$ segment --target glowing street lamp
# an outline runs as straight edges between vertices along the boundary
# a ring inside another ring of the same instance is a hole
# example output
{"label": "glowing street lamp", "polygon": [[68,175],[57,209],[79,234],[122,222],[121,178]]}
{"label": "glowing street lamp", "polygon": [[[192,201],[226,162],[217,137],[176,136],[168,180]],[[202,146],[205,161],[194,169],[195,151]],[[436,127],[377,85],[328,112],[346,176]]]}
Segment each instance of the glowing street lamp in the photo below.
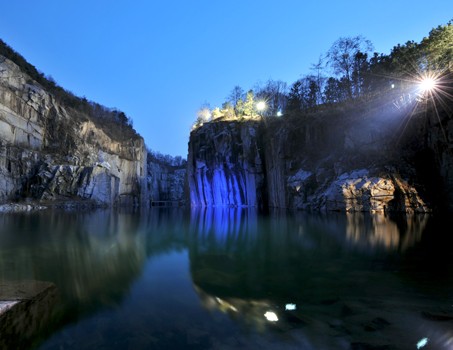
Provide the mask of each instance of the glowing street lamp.
{"label": "glowing street lamp", "polygon": [[258,111],[262,111],[266,108],[266,104],[265,101],[259,101],[256,105],[256,107]]}
{"label": "glowing street lamp", "polygon": [[265,101],[259,101],[258,103],[257,101],[256,108],[259,113],[261,117],[262,116],[262,112],[266,109],[266,105]]}

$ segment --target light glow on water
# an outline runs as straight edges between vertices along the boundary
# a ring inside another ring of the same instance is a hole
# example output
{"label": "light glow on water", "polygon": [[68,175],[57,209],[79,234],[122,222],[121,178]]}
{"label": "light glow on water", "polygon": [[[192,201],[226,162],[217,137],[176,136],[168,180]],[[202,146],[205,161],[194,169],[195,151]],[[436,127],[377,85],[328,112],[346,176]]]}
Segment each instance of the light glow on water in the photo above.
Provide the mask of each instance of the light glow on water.
{"label": "light glow on water", "polygon": [[267,311],[264,315],[267,320],[271,322],[277,322],[279,320],[277,315],[275,315],[277,314],[271,311]]}
{"label": "light glow on water", "polygon": [[428,344],[429,339],[426,337],[424,338],[423,338],[419,341],[418,341],[417,345],[417,349],[420,349],[424,347]]}
{"label": "light glow on water", "polygon": [[288,303],[290,304],[286,304],[285,306],[285,310],[290,311],[296,310],[296,304]]}

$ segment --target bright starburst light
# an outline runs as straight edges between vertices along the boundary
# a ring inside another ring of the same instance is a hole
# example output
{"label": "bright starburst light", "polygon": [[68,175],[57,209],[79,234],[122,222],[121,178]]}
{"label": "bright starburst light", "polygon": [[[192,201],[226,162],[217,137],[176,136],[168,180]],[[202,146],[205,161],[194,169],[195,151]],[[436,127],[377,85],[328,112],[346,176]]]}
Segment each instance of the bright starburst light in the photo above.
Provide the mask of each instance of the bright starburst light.
{"label": "bright starburst light", "polygon": [[401,95],[394,101],[394,105],[399,109],[403,111],[408,110],[407,118],[403,121],[404,125],[401,134],[403,133],[412,117],[418,113],[423,112],[427,115],[432,115],[436,117],[442,131],[445,140],[447,140],[446,132],[442,124],[441,119],[442,113],[451,113],[451,107],[449,107],[453,98],[451,86],[452,86],[452,76],[446,70],[438,71],[431,70],[417,73],[416,75],[407,79],[402,79],[400,83],[406,86],[405,90],[401,90]]}
{"label": "bright starburst light", "polygon": [[422,93],[430,93],[434,91],[436,87],[437,83],[437,81],[435,78],[431,77],[425,77],[421,79],[419,83],[419,87]]}

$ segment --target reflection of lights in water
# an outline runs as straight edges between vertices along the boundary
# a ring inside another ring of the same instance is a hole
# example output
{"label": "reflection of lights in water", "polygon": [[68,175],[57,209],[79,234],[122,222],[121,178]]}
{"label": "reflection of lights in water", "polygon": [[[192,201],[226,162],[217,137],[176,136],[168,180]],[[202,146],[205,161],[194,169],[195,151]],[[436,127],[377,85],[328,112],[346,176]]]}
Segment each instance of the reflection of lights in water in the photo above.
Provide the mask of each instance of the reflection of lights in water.
{"label": "reflection of lights in water", "polygon": [[426,338],[421,339],[417,344],[417,349],[419,349],[427,345],[427,344],[429,340],[429,339],[425,337]]}
{"label": "reflection of lights in water", "polygon": [[273,312],[271,311],[267,311],[264,315],[268,321],[273,322],[279,321],[278,320],[278,319],[277,315]]}
{"label": "reflection of lights in water", "polygon": [[285,310],[292,311],[292,310],[296,310],[296,304],[289,303],[285,305]]}
{"label": "reflection of lights in water", "polygon": [[235,312],[238,312],[238,310],[231,304],[226,301],[225,301],[218,297],[215,297],[215,299],[221,307],[221,309],[231,310]]}

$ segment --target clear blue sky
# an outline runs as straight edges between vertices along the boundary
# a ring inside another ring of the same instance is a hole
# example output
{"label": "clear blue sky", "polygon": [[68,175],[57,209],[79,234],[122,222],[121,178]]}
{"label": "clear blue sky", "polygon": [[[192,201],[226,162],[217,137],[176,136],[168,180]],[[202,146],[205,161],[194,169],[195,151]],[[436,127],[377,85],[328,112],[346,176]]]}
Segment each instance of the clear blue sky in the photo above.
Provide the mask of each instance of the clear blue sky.
{"label": "clear blue sky", "polygon": [[0,37],[38,69],[56,80],[58,84],[74,93],[107,106],[120,109],[133,119],[135,129],[143,136],[148,147],[165,154],[186,156],[189,132],[197,110],[203,103],[208,102],[213,107],[222,104],[234,86],[239,85],[246,91],[258,83],[271,79],[285,81],[289,85],[310,71],[310,67],[339,37],[362,35],[372,42],[377,52],[388,54],[393,46],[411,40],[420,41],[435,26],[446,23],[453,18],[453,0],[421,0],[328,0],[308,1],[298,0],[258,1],[236,0],[227,1],[207,0],[89,0],[0,0]]}

